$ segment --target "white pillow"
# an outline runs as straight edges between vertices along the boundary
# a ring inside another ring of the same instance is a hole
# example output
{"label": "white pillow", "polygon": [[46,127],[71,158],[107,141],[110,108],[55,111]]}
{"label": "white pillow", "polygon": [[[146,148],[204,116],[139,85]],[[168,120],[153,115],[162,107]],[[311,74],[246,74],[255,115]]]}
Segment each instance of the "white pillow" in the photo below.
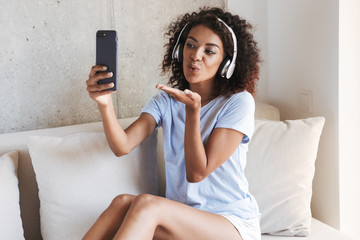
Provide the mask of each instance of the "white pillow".
{"label": "white pillow", "polygon": [[255,197],[259,205],[260,211],[262,215],[261,222],[262,233],[274,235],[293,236],[307,236],[310,234],[311,214],[310,205],[312,193],[312,182],[315,170],[315,161],[317,154],[319,140],[325,120],[323,117],[317,117],[298,120],[279,121],[255,120],[255,131],[249,146],[248,159],[247,166],[245,170],[249,185],[250,191]]}
{"label": "white pillow", "polygon": [[81,239],[98,217],[108,206],[114,197],[123,193],[135,194],[146,193],[157,194],[156,145],[157,141],[156,134],[152,135],[128,155],[118,158],[111,151],[107,143],[104,133],[84,133],[63,137],[32,136],[29,140],[29,150],[32,160],[39,188],[41,229],[43,240],[54,240],[59,239],[76,240]]}
{"label": "white pillow", "polygon": [[19,196],[18,180],[17,176],[18,162],[18,151],[13,151],[0,156],[0,231],[1,239],[24,239],[23,233],[22,222],[20,215]]}

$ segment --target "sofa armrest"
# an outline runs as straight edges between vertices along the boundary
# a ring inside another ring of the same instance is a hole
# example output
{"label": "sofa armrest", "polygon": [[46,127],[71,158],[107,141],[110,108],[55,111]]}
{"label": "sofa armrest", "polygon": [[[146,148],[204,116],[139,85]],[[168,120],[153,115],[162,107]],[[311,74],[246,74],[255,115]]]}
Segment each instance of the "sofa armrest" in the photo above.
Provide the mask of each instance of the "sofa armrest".
{"label": "sofa armrest", "polygon": [[280,120],[280,114],[279,109],[272,105],[266,103],[260,102],[256,102],[255,106],[255,118],[258,119],[276,120]]}

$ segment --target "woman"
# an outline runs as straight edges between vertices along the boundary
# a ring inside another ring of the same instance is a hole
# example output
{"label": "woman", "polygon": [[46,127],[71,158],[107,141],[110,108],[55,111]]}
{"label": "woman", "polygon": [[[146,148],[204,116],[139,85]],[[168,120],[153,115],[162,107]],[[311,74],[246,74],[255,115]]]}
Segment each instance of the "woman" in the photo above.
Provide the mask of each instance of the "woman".
{"label": "woman", "polygon": [[87,89],[91,98],[96,101],[103,120],[104,130],[111,149],[118,156],[127,154],[151,134],[158,127],[163,127],[164,150],[166,177],[166,198],[145,194],[137,196],[124,194],[117,196],[101,215],[83,239],[201,239],[261,239],[260,235],[258,206],[253,196],[249,193],[247,180],[244,175],[247,147],[254,130],[254,101],[252,96],[259,71],[259,51],[251,33],[251,25],[244,20],[218,8],[211,8],[180,16],[176,22],[170,24],[168,34],[169,38],[162,66],[164,73],[171,71],[169,83],[172,87],[159,84],[155,87],[162,91],[145,106],[137,120],[125,130],[119,125],[114,112],[110,92],[104,90],[113,87],[107,84],[97,85],[98,80],[112,76],[97,71],[104,70],[103,66],[93,66],[87,82]]}

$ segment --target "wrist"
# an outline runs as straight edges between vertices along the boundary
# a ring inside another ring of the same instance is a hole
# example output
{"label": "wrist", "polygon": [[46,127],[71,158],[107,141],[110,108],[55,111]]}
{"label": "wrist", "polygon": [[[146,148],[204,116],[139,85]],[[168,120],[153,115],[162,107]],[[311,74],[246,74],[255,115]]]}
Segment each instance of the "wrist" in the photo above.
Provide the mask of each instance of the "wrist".
{"label": "wrist", "polygon": [[201,106],[197,106],[197,105],[192,106],[186,105],[185,108],[186,114],[190,114],[194,115],[198,114],[199,116],[201,111]]}
{"label": "wrist", "polygon": [[98,108],[100,112],[106,111],[110,109],[113,109],[113,105],[111,99],[106,103],[98,103]]}

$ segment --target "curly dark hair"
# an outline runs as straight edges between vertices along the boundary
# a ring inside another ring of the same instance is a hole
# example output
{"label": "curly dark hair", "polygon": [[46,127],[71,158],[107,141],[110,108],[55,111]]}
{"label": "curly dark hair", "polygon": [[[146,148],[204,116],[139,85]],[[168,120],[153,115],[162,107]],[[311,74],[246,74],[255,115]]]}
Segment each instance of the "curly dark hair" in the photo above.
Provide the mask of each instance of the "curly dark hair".
{"label": "curly dark hair", "polygon": [[215,84],[219,95],[229,95],[246,90],[251,94],[255,93],[256,82],[259,76],[259,67],[261,60],[260,55],[260,51],[254,38],[252,32],[253,27],[244,19],[218,8],[202,8],[197,12],[187,13],[178,17],[176,21],[172,22],[169,26],[165,35],[169,38],[169,42],[164,46],[165,50],[165,54],[162,64],[162,74],[170,73],[169,84],[182,90],[189,88],[189,84],[184,76],[182,63],[172,59],[172,52],[181,30],[187,25],[182,34],[179,42],[184,44],[188,34],[192,28],[199,25],[203,25],[214,31],[221,39],[223,43],[225,56],[232,58],[233,52],[233,40],[230,32],[218,18],[225,22],[235,33],[237,40],[237,56],[233,75],[228,79],[224,78],[217,74],[215,78]]}

